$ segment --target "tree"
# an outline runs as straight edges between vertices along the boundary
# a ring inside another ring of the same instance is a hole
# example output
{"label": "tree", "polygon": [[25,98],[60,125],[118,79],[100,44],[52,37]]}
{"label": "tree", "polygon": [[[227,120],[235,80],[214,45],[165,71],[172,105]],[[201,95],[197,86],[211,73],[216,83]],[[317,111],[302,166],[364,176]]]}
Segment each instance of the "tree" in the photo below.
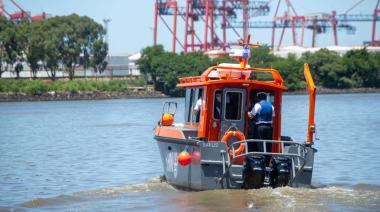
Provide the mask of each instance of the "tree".
{"label": "tree", "polygon": [[[17,50],[19,49],[17,45],[18,45],[16,39],[16,28],[13,22],[7,21],[4,17],[0,17],[0,40],[1,48],[0,46],[1,68],[1,72],[0,74],[6,71],[8,71],[10,65],[12,67],[14,63],[16,60],[18,54]],[[3,68],[4,63],[5,64],[5,68]]]}
{"label": "tree", "polygon": [[347,72],[351,75],[351,79],[355,81],[357,87],[376,87],[380,86],[379,79],[379,63],[378,61],[379,57],[375,54],[371,55],[366,49],[361,49],[359,50],[352,50],[346,53],[344,57],[344,61],[347,67]]}
{"label": "tree", "polygon": [[81,51],[81,41],[79,37],[80,31],[79,33],[80,27],[80,19],[78,15],[74,14],[69,16],[56,17],[60,24],[58,29],[59,31],[59,36],[62,41],[62,62],[64,66],[64,70],[69,74],[69,79],[71,80],[74,78],[76,65],[79,64],[80,57]]}
{"label": "tree", "polygon": [[[82,25],[80,33],[81,42],[81,48],[82,54],[81,52],[80,65],[84,66],[85,71],[88,67],[93,66],[91,61],[91,57],[96,58],[97,62],[94,64],[98,64],[97,71],[102,72],[105,70],[107,64],[105,59],[108,54],[108,44],[104,42],[104,37],[106,32],[102,25],[99,24],[88,17],[84,16],[85,17],[81,17],[81,21]],[[98,54],[95,57],[94,54]]]}
{"label": "tree", "polygon": [[268,46],[261,46],[259,47],[252,47],[251,50],[251,57],[250,57],[248,62],[251,66],[260,67],[270,67],[274,65],[278,58],[273,54],[270,51],[270,50]]}
{"label": "tree", "polygon": [[303,59],[308,62],[310,66],[315,74],[317,81],[321,86],[329,88],[349,88],[354,86],[354,82],[347,77],[347,75],[345,63],[342,59],[336,52],[330,51],[326,49],[322,49],[312,54],[310,53],[303,55]]}
{"label": "tree", "polygon": [[58,16],[46,21],[57,22],[56,26],[57,34],[61,42],[59,46],[61,51],[61,58],[64,69],[69,75],[70,80],[74,79],[75,72],[75,68],[82,64],[84,68],[88,68],[90,65],[90,52],[92,52],[94,42],[98,40],[102,40],[105,34],[105,31],[103,27],[90,18],[84,16],[82,17],[75,14],[60,17]]}
{"label": "tree", "polygon": [[179,69],[179,73],[181,77],[194,76],[200,75],[204,70],[213,65],[218,65],[216,64],[220,61],[211,61],[208,56],[200,52],[193,52],[185,55],[181,55],[181,58],[180,58],[183,62],[184,66],[180,71]]}
{"label": "tree", "polygon": [[39,22],[32,25],[28,35],[28,46],[25,53],[26,59],[28,63],[32,73],[33,79],[37,79],[37,73],[40,69],[45,58],[44,52],[45,53],[44,47],[45,35],[46,32],[43,31],[44,27],[42,26],[46,23],[42,22]]}
{"label": "tree", "polygon": [[153,46],[147,47],[141,50],[141,57],[137,62],[141,72],[146,75],[150,76],[154,86],[157,91],[157,75],[156,71],[152,66],[152,62],[154,58],[158,57],[163,54],[165,53],[164,48],[162,45],[158,45],[154,47]]}
{"label": "tree", "polygon": [[7,31],[8,30],[13,27],[12,23],[2,16],[0,16],[0,77],[1,79],[2,73],[6,71],[6,69],[4,66],[7,56],[8,52],[6,50],[5,46],[8,45],[4,42],[6,42],[5,38]]}
{"label": "tree", "polygon": [[294,54],[289,54],[287,58],[285,59],[277,59],[275,63],[274,62],[274,67],[279,71],[284,79],[286,87],[287,86],[288,86],[289,90],[297,90],[305,87],[305,84],[303,76],[303,61],[299,59],[298,60]]}
{"label": "tree", "polygon": [[25,60],[25,55],[27,54],[28,46],[28,38],[30,31],[30,25],[29,21],[25,20],[23,20],[15,26],[15,32],[13,40],[14,44],[13,45],[13,50],[16,55],[16,59],[12,61],[14,65],[15,64],[13,72],[16,73],[16,78],[17,80],[20,76],[20,72],[24,71],[23,70],[23,63]]}
{"label": "tree", "polygon": [[147,47],[142,50],[142,56],[137,62],[140,68],[141,72],[146,75],[150,75],[152,79],[155,89],[171,96],[183,96],[183,90],[176,88],[178,82],[178,78],[182,77],[191,76],[195,76],[200,74],[207,68],[211,66],[211,62],[209,58],[205,55],[200,52],[188,53],[187,55],[181,54],[180,55],[173,53],[164,51],[163,46],[159,46],[153,47]]}
{"label": "tree", "polygon": [[232,58],[227,55],[226,55],[224,56],[223,56],[212,59],[211,64],[214,65],[218,65],[222,63],[237,63],[237,60]]}
{"label": "tree", "polygon": [[380,52],[374,52],[376,53],[371,53],[370,58],[371,62],[372,60],[373,66],[373,70],[375,73],[376,77],[374,79],[377,83],[375,85],[376,87],[380,87]]}
{"label": "tree", "polygon": [[45,69],[47,72],[49,77],[54,81],[56,78],[56,74],[58,70],[62,60],[61,57],[60,43],[59,36],[57,36],[57,34],[53,32],[54,33],[50,33],[50,38],[44,42],[44,65]]}
{"label": "tree", "polygon": [[180,62],[180,56],[174,53],[168,52],[166,52],[162,54],[154,57],[151,63],[151,67],[152,71],[156,76],[155,84],[156,90],[162,91],[163,93],[174,96],[176,92],[171,91],[175,88],[179,75],[180,77],[179,72],[184,64]]}
{"label": "tree", "polygon": [[103,71],[106,65],[104,61],[105,55],[107,55],[108,47],[103,44],[103,39],[105,32],[102,26],[90,18],[86,17],[82,17],[75,14],[68,16],[57,16],[35,25],[31,31],[31,35],[29,41],[29,49],[30,54],[27,54],[28,61],[30,66],[37,70],[42,62],[49,75],[52,80],[55,80],[57,70],[61,67],[69,74],[70,81],[75,77],[75,68],[81,65],[86,69],[90,66],[96,66],[96,71]]}
{"label": "tree", "polygon": [[104,42],[101,40],[97,40],[93,42],[93,47],[91,50],[90,64],[96,74],[101,74],[105,69],[107,65],[107,63],[105,60],[107,56],[108,52],[108,44]]}
{"label": "tree", "polygon": [[[75,72],[75,68],[81,65],[86,69],[91,65],[90,57],[93,57],[92,62],[96,67],[96,71],[103,71],[105,66],[104,58],[107,54],[108,48],[103,42],[105,32],[104,28],[89,17],[74,14],[67,16],[57,16],[38,23],[32,24],[28,21],[22,21],[16,25],[3,17],[0,17],[0,76],[10,66],[14,67],[14,71],[18,77],[23,69],[22,62],[27,61],[31,69],[34,78],[36,78],[37,71],[43,66],[52,80],[55,80],[57,70],[61,67],[69,74],[69,78],[73,79]],[[6,64],[6,68],[2,67]]]}
{"label": "tree", "polygon": [[16,79],[19,79],[20,77],[20,72],[24,71],[23,70],[23,66],[21,62],[19,61],[17,61],[14,68],[14,72],[16,73]]}
{"label": "tree", "polygon": [[59,69],[61,63],[62,65],[62,55],[63,43],[61,35],[61,30],[59,27],[61,23],[58,19],[54,17],[45,21],[41,24],[40,28],[36,27],[36,33],[42,36],[43,39],[42,44],[42,49],[43,51],[41,55],[43,59],[42,62],[43,66],[51,80],[55,81],[57,72]]}

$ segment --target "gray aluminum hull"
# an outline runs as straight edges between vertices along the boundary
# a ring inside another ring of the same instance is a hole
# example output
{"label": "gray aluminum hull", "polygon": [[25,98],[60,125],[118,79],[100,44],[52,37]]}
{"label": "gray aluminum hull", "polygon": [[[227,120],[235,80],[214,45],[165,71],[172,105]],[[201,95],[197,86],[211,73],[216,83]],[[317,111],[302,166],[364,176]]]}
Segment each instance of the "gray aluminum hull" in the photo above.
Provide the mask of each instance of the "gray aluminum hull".
{"label": "gray aluminum hull", "polygon": [[[188,139],[178,139],[155,136],[159,148],[164,170],[164,174],[169,184],[185,189],[194,190],[227,189],[241,189],[243,184],[242,175],[243,166],[233,163],[227,153],[225,143],[219,142],[207,142]],[[281,155],[299,155],[292,157],[292,169],[291,180],[288,186],[295,187],[310,187],[311,183],[313,167],[314,157],[316,150],[310,146],[290,142],[284,142]],[[192,155],[196,152],[202,157],[194,159],[193,157],[190,164],[186,166],[182,166],[178,163],[177,158],[179,153],[185,150]],[[255,152],[246,152],[246,155],[263,154]]]}

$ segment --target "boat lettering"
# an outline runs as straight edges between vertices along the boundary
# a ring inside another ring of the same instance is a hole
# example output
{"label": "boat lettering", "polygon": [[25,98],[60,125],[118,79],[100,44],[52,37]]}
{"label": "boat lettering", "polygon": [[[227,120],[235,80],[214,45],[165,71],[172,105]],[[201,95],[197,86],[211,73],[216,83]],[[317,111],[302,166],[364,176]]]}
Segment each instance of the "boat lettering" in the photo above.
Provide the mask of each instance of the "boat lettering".
{"label": "boat lettering", "polygon": [[201,147],[210,148],[218,148],[218,143],[214,142],[207,142],[202,144],[204,145]]}
{"label": "boat lettering", "polygon": [[176,152],[168,152],[166,156],[166,170],[167,172],[172,174],[174,178],[178,178],[177,177],[178,160],[177,162],[178,153]]}

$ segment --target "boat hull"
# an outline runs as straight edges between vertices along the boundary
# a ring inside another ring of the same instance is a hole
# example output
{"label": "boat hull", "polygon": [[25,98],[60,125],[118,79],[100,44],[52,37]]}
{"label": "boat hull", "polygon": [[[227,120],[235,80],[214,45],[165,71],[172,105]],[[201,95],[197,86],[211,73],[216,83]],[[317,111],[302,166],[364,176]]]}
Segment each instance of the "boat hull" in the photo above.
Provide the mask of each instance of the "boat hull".
{"label": "boat hull", "polygon": [[[155,136],[159,148],[165,175],[168,183],[176,187],[192,190],[228,189],[240,189],[244,186],[242,176],[243,168],[243,164],[233,164],[228,167],[229,161],[228,154],[226,154],[226,147],[225,143],[219,142],[206,142],[189,139],[178,139]],[[310,187],[311,185],[315,148],[304,146],[308,153],[304,158],[304,163],[301,164],[299,160],[293,160],[293,172],[290,186],[295,187]],[[191,158],[191,163],[185,166],[180,165],[177,160],[178,154],[183,151],[190,152]],[[285,148],[286,153],[295,153],[298,149],[290,147]]]}
{"label": "boat hull", "polygon": [[198,190],[202,190],[201,171],[201,167],[200,162],[198,163],[193,159],[189,165],[185,166],[181,166],[178,162],[177,158],[179,153],[186,149],[193,156],[195,152],[200,152],[200,146],[194,142],[177,139],[161,137],[154,137],[157,141],[160,152],[162,162],[165,176],[168,183],[175,186],[188,189]]}

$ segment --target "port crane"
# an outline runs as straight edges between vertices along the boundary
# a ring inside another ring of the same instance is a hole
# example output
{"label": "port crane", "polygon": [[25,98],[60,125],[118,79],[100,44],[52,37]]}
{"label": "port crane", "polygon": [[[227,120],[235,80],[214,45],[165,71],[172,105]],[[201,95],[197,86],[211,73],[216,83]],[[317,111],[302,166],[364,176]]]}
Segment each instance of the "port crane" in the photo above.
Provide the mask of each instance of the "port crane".
{"label": "port crane", "polygon": [[[349,12],[365,1],[363,0],[359,1],[342,14],[337,14],[336,10],[329,13],[318,13],[306,15],[298,15],[290,0],[278,0],[275,13],[272,21],[252,21],[247,24],[247,28],[256,28],[263,29],[267,28],[272,29],[272,34],[271,47],[274,48],[275,44],[275,35],[276,29],[280,29],[281,31],[280,37],[278,43],[277,48],[281,47],[284,35],[286,29],[291,29],[292,33],[292,41],[294,45],[304,46],[304,30],[308,29],[312,30],[312,47],[316,47],[316,38],[317,34],[326,33],[328,29],[332,29],[333,35],[334,45],[338,46],[338,37],[337,30],[344,29],[351,34],[355,33],[356,29],[357,28],[350,23],[357,22],[373,22],[370,46],[380,46],[380,37],[378,41],[375,40],[376,28],[376,22],[380,20],[380,11],[379,4],[380,0],[378,0],[374,9],[373,14],[350,14]],[[237,28],[245,28],[244,24],[241,22],[235,22],[226,27]],[[282,2],[285,2],[286,9],[285,10],[284,15],[280,16],[278,12]],[[297,40],[297,29],[301,29],[300,41]]]}
{"label": "port crane", "polygon": [[[373,11],[363,14],[354,14],[351,12],[366,0],[360,0],[343,13],[338,13],[337,11],[309,14],[300,14],[295,10],[296,6],[290,0],[180,0],[155,0],[154,25],[153,32],[154,40],[153,44],[157,46],[158,36],[158,21],[161,21],[170,33],[172,40],[172,51],[176,52],[178,44],[185,54],[189,51],[199,51],[206,52],[212,50],[220,50],[226,52],[227,49],[236,46],[246,38],[249,29],[272,29],[271,40],[270,44],[272,48],[279,48],[283,45],[284,35],[287,30],[291,32],[293,45],[304,46],[305,29],[312,31],[311,47],[316,47],[317,35],[332,31],[332,35],[334,45],[339,45],[338,30],[344,30],[350,34],[356,33],[357,28],[353,23],[372,23],[372,31],[370,37],[372,39],[364,44],[371,46],[380,46],[380,38],[376,38],[377,23],[380,19],[380,11],[379,4],[380,0],[376,1]],[[259,21],[258,16],[266,16],[270,13],[272,6],[274,9],[274,15],[271,20]],[[237,37],[232,41],[227,40],[227,35],[232,34],[226,32],[231,32]],[[177,19],[182,20],[184,28],[180,29],[177,28]],[[184,39],[179,39],[178,30],[183,30]],[[171,24],[166,17],[172,17],[172,26]],[[280,30],[279,39],[275,34]]]}
{"label": "port crane", "polygon": [[3,0],[0,0],[0,16],[8,17],[11,20],[16,22],[17,23],[21,22],[23,20],[27,20],[33,23],[45,20],[50,17],[50,15],[44,12],[43,12],[40,14],[32,16],[31,13],[25,10],[14,0],[9,0],[10,3],[16,7],[19,11],[18,11],[11,13],[6,10],[4,5]]}

